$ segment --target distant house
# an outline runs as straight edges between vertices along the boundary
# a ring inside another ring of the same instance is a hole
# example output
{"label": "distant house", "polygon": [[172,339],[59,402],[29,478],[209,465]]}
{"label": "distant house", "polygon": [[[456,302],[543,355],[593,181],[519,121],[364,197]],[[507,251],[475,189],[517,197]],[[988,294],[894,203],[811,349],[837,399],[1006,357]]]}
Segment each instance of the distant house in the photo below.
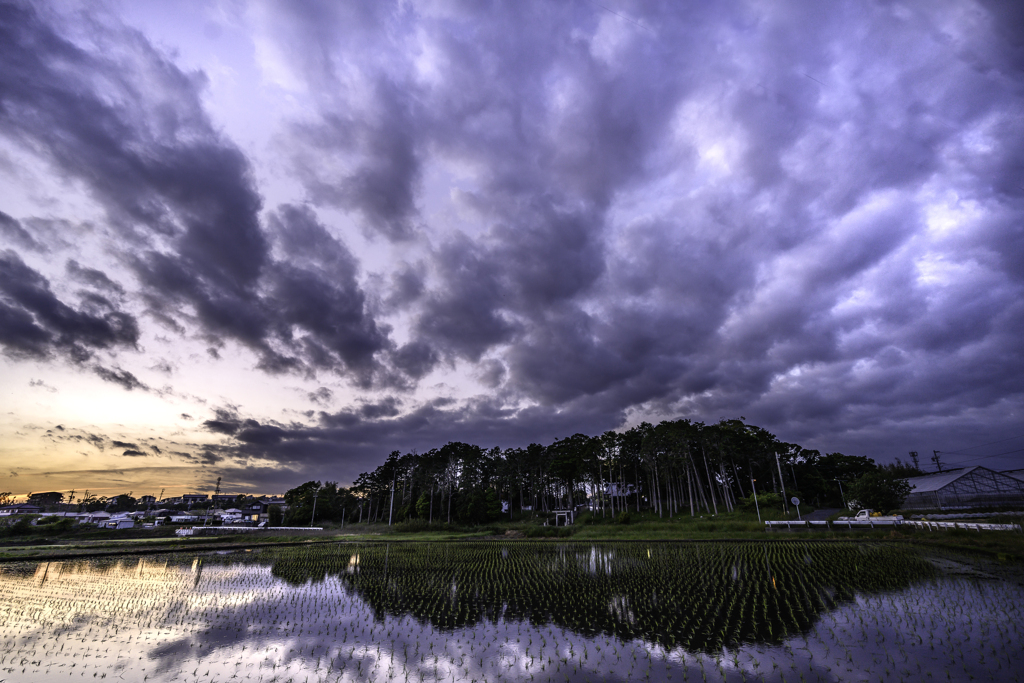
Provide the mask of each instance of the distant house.
{"label": "distant house", "polygon": [[84,513],[79,517],[80,523],[94,523],[101,525],[111,518],[111,514],[104,511],[96,511],[94,512]]}
{"label": "distant house", "polygon": [[142,495],[138,500],[139,505],[152,505],[156,503],[156,497],[151,495]]}
{"label": "distant house", "polygon": [[1024,481],[1009,474],[992,470],[982,466],[973,466],[907,479],[912,491],[902,505],[905,510],[922,509],[957,509],[981,507],[1024,506]]}
{"label": "distant house", "polygon": [[57,505],[63,502],[64,498],[64,494],[59,492],[43,492],[41,493],[33,493],[28,498],[28,502],[38,505],[43,506]]}
{"label": "distant house", "polygon": [[206,502],[209,498],[208,494],[189,493],[191,494],[185,494],[181,496],[181,502],[188,504],[192,504],[202,502]]}
{"label": "distant house", "polygon": [[273,496],[258,499],[250,508],[244,511],[246,516],[256,521],[269,521],[269,512],[272,507],[277,507],[283,512],[288,507],[284,498]]}
{"label": "distant house", "polygon": [[4,516],[30,514],[40,514],[42,511],[42,506],[30,503],[22,503],[20,504],[13,504],[0,507],[0,516]]}
{"label": "distant house", "polygon": [[232,503],[238,498],[238,494],[214,494],[212,497],[212,502],[219,504]]}

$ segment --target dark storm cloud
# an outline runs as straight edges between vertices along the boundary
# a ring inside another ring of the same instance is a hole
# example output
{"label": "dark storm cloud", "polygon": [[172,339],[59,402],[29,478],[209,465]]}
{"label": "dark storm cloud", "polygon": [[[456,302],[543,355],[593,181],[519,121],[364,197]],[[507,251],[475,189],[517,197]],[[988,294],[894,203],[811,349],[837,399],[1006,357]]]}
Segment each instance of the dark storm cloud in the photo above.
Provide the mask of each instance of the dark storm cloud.
{"label": "dark storm cloud", "polygon": [[41,388],[51,393],[56,393],[57,389],[47,384],[42,380],[37,380],[33,379],[29,381],[29,386],[35,388]]}
{"label": "dark storm cloud", "polygon": [[[266,298],[278,315],[278,324],[295,327],[308,331],[308,335],[293,341],[302,349],[307,362],[319,368],[347,367],[352,373],[361,376],[364,384],[371,384],[375,355],[388,346],[386,335],[380,330],[367,310],[364,294],[356,280],[356,262],[350,252],[327,231],[308,208],[284,205],[271,216],[270,222],[288,259],[274,264],[268,280],[273,288]],[[283,331],[280,336],[291,342],[289,333]]]}
{"label": "dark storm cloud", "polygon": [[[279,4],[266,31],[288,46],[294,68],[320,96],[318,123],[302,123],[298,159],[314,201],[334,201],[386,226],[385,212],[366,209],[375,200],[400,208],[407,224],[420,224],[428,158],[476,170],[470,183],[451,192],[477,229],[440,240],[424,263],[433,278],[392,276],[392,303],[416,311],[415,337],[391,356],[411,376],[421,376],[442,358],[478,361],[501,348],[502,361],[481,361],[481,381],[551,405],[588,405],[613,426],[626,407],[644,405],[656,412],[686,411],[711,420],[738,410],[802,438],[906,421],[908,434],[920,432],[931,417],[967,420],[968,411],[989,411],[996,424],[1008,419],[996,405],[1021,405],[1024,371],[1018,338],[1024,327],[1024,208],[1022,96],[1024,48],[1015,32],[1021,12],[1002,3],[917,6],[797,3],[768,6],[563,4],[521,3],[442,9],[378,4],[354,18],[326,6]],[[318,144],[345,151],[347,164],[312,163]],[[370,61],[356,57],[370,39],[392,47]],[[359,180],[369,167],[389,183],[389,193]],[[394,147],[374,147],[380,130],[388,130]],[[329,65],[349,64],[344,79]]]}
{"label": "dark storm cloud", "polygon": [[[403,85],[383,78],[375,83],[376,107],[373,114],[360,119],[329,117],[318,127],[307,126],[299,129],[302,139],[309,145],[324,152],[355,156],[361,160],[357,166],[332,178],[323,179],[324,172],[314,168],[306,169],[307,184],[314,201],[345,207],[360,212],[368,229],[395,241],[410,239],[413,231],[412,220],[416,213],[415,201],[416,185],[420,175],[420,166],[414,146],[411,116],[407,109],[411,103],[401,92]],[[315,166],[315,162],[307,158],[306,165]]]}
{"label": "dark storm cloud", "polygon": [[[199,98],[205,81],[201,74],[182,72],[136,32],[94,24],[96,45],[117,44],[120,49],[107,52],[80,47],[29,5],[5,4],[0,9],[0,60],[6,65],[0,77],[0,123],[9,139],[28,142],[66,176],[83,180],[130,246],[122,255],[144,286],[143,295],[152,315],[177,332],[182,330],[181,314],[198,323],[206,336],[239,340],[260,354],[259,367],[273,373],[327,368],[350,372],[362,385],[373,383],[377,354],[388,347],[386,335],[375,323],[355,278],[356,261],[342,244],[330,236],[307,209],[285,206],[273,215],[270,231],[278,231],[287,260],[273,260],[270,239],[259,222],[262,199],[255,189],[247,157],[213,128]],[[8,347],[32,353],[51,342],[48,330],[32,324],[24,309],[3,309]],[[118,295],[121,288],[100,271],[70,261],[68,275]],[[14,219],[3,221],[5,230],[25,241]]]}
{"label": "dark storm cloud", "polygon": [[122,455],[132,457],[146,457],[147,454],[138,450],[134,449],[128,449],[123,451]]}
{"label": "dark storm cloud", "polygon": [[[234,456],[269,457],[307,472],[345,456],[365,470],[392,448],[428,448],[455,439],[507,446],[606,429],[649,415],[709,420],[742,413],[786,439],[822,449],[920,447],[916,440],[977,435],[1012,428],[1024,406],[1024,117],[1024,53],[1015,4],[971,1],[905,6],[887,3],[611,3],[282,3],[262,5],[263,40],[277,41],[279,66],[312,101],[282,136],[309,202],[265,209],[246,156],[212,124],[202,107],[203,75],[184,72],[135,32],[96,24],[81,42],[29,5],[2,5],[0,16],[0,136],[46,156],[64,177],[83,183],[106,210],[149,315],[170,331],[200,338],[217,360],[234,340],[250,347],[267,373],[341,371],[363,389],[407,389],[439,367],[478,378],[493,394],[465,401],[366,394],[307,428],[273,423],[224,408],[202,424],[230,445],[202,452],[203,463]],[[43,277],[7,251],[0,309],[0,339],[10,354],[85,358],[95,350],[134,346],[138,331],[103,337],[99,323],[116,319],[122,287],[98,269],[69,262],[67,274],[88,286],[78,311],[60,302]],[[368,275],[324,217],[339,209],[388,242],[394,265]],[[2,214],[2,238],[25,253],[49,248],[75,224],[53,228]],[[402,318],[401,342],[393,341],[381,315]],[[381,286],[368,296],[361,278]]]}
{"label": "dark storm cloud", "polygon": [[367,403],[357,408],[330,413],[322,412],[316,425],[269,425],[235,415],[238,426],[247,425],[239,435],[219,448],[218,454],[225,461],[237,462],[252,458],[268,458],[281,464],[277,480],[266,481],[257,474],[257,467],[248,475],[241,471],[238,478],[277,490],[289,488],[315,476],[350,483],[362,472],[376,468],[391,450],[426,452],[456,438],[485,447],[525,446],[532,441],[546,443],[577,432],[599,433],[606,428],[608,417],[603,411],[594,411],[592,406],[578,405],[559,413],[540,407],[513,412],[498,399],[479,399],[462,403],[446,399],[437,399],[406,407],[398,398],[390,397],[376,403]]}
{"label": "dark storm cloud", "polygon": [[308,399],[312,402],[319,405],[328,405],[333,397],[333,392],[326,387],[319,387],[316,391],[307,393]]}
{"label": "dark storm cloud", "polygon": [[0,233],[5,239],[31,251],[46,251],[45,247],[38,242],[21,224],[20,222],[2,211],[0,211]]}
{"label": "dark storm cloud", "polygon": [[203,421],[203,427],[212,432],[229,435],[237,433],[241,426],[241,421],[230,416],[218,414],[218,419]]}
{"label": "dark storm cloud", "polygon": [[68,275],[77,280],[98,289],[105,290],[113,294],[123,296],[125,292],[124,288],[119,284],[110,279],[106,274],[98,270],[81,266],[77,261],[72,259],[67,261],[65,268]]}
{"label": "dark storm cloud", "polygon": [[8,250],[0,253],[0,341],[6,352],[16,356],[32,356],[44,358],[59,352],[77,362],[89,359],[95,350],[117,347],[135,347],[139,334],[137,322],[130,314],[114,310],[96,314],[76,310],[59,300],[51,290],[49,281],[37,271],[28,266],[15,252]]}
{"label": "dark storm cloud", "polygon": [[437,352],[428,344],[421,341],[413,341],[396,349],[392,356],[392,361],[396,367],[409,376],[416,379],[420,378],[432,370],[437,364],[439,360]]}
{"label": "dark storm cloud", "polygon": [[261,424],[254,420],[248,419],[242,423],[239,430],[234,434],[234,438],[241,442],[258,446],[270,446],[278,443],[287,435],[287,431],[281,427],[275,425]]}
{"label": "dark storm cloud", "polygon": [[116,367],[110,368],[97,365],[93,367],[94,373],[102,379],[109,382],[119,385],[126,390],[130,391],[136,389],[144,391],[149,391],[149,387],[138,379],[134,374],[130,372]]}

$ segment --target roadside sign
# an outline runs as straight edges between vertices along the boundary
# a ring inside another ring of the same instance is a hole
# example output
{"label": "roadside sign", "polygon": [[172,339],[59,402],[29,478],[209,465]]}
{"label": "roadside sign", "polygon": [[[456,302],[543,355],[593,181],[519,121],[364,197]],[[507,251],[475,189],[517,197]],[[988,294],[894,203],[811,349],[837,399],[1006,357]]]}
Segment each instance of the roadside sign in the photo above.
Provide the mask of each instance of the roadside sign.
{"label": "roadside sign", "polygon": [[800,502],[800,500],[796,497],[792,497],[791,499],[791,503],[796,506],[799,506]]}

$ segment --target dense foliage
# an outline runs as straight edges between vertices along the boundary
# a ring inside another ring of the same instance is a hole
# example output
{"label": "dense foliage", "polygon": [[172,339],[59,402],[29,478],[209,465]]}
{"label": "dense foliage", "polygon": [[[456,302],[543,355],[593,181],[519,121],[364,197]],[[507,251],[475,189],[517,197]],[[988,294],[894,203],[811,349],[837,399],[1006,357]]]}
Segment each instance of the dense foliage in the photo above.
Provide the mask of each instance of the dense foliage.
{"label": "dense foliage", "polygon": [[911,491],[911,487],[905,478],[901,478],[898,474],[880,469],[864,473],[850,488],[850,496],[857,501],[859,507],[873,509],[885,513],[899,508]]}
{"label": "dense foliage", "polygon": [[421,454],[393,451],[376,470],[361,474],[349,490],[333,482],[310,481],[286,493],[289,509],[284,523],[308,525],[311,521],[396,522],[412,519],[469,524],[486,524],[505,516],[511,520],[524,514],[547,517],[554,511],[589,506],[595,515],[616,517],[630,511],[652,510],[660,516],[715,514],[752,505],[752,493],[769,494],[761,504],[785,509],[794,494],[813,506],[844,505],[840,486],[851,485],[866,473],[879,469],[871,458],[833,453],[826,455],[778,440],[772,433],[739,420],[724,420],[712,426],[684,419],[652,425],[646,422],[622,433],[609,431],[599,436],[576,434],[546,445],[532,444],[525,448],[489,449],[455,441]]}

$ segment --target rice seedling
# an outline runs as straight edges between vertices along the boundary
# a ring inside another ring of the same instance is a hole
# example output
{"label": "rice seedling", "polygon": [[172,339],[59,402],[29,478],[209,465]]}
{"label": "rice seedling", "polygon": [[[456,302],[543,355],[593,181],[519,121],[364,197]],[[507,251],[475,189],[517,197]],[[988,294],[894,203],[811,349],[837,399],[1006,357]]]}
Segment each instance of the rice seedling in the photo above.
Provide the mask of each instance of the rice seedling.
{"label": "rice seedling", "polygon": [[432,681],[745,680],[943,679],[969,673],[979,680],[1000,680],[1021,667],[1019,620],[1024,591],[1014,583],[938,575],[926,558],[898,546],[848,543],[724,544],[539,544],[512,542],[468,544],[341,544],[206,556],[10,564],[0,568],[0,679],[32,681],[116,678],[126,680]]}

